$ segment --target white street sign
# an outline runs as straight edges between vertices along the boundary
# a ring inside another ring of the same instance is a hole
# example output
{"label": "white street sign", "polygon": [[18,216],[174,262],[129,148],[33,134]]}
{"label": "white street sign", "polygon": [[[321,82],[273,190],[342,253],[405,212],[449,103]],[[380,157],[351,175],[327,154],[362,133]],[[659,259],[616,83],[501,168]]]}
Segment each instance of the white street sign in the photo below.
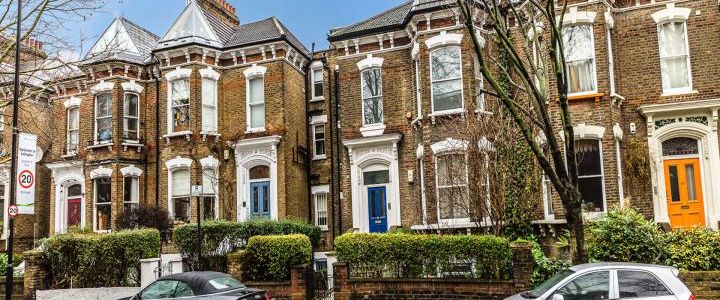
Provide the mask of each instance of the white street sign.
{"label": "white street sign", "polygon": [[20,132],[19,137],[17,175],[17,179],[16,201],[20,214],[34,214],[35,187],[36,183],[36,178],[37,136],[35,135]]}
{"label": "white street sign", "polygon": [[200,185],[193,185],[192,188],[192,196],[193,196],[197,197],[202,195],[202,186]]}

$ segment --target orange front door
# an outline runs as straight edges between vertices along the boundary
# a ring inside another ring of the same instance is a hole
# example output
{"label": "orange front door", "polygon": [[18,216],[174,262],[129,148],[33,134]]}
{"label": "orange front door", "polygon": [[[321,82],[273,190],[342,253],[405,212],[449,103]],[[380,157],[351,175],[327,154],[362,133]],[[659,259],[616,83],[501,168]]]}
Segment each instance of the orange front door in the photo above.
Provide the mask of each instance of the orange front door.
{"label": "orange front door", "polygon": [[691,159],[681,159],[665,160],[665,171],[666,191],[668,202],[668,212],[672,228],[676,229],[705,226],[705,215],[699,163],[699,159],[693,158]]}

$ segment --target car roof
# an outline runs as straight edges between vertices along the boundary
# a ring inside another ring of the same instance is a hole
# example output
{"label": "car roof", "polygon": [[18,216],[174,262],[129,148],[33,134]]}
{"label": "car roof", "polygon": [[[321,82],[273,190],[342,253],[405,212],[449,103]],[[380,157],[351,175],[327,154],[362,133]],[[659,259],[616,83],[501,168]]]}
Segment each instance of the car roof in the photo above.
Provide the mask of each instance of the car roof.
{"label": "car roof", "polygon": [[568,268],[573,271],[578,272],[593,269],[618,268],[644,269],[646,270],[653,269],[662,269],[669,270],[677,274],[677,269],[673,267],[664,266],[658,265],[635,263],[615,262],[600,262],[596,263],[591,263],[578,265]]}
{"label": "car roof", "polygon": [[163,277],[157,280],[176,280],[181,281],[189,285],[190,287],[196,294],[203,295],[215,292],[217,292],[217,290],[210,288],[207,282],[214,279],[218,278],[231,277],[230,275],[223,273],[219,272],[205,271],[195,271],[193,272],[189,272],[174,274]]}

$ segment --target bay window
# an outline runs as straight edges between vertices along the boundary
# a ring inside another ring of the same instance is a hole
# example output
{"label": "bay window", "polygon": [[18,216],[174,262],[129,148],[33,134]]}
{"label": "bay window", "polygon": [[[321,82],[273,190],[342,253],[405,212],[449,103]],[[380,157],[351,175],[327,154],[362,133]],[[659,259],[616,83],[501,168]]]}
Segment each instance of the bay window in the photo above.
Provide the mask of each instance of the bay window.
{"label": "bay window", "polygon": [[171,81],[171,104],[171,128],[168,129],[172,132],[181,132],[190,130],[190,118],[189,111],[190,107],[189,86],[189,81],[186,79]]}
{"label": "bay window", "polygon": [[175,221],[186,222],[190,220],[190,207],[191,181],[189,169],[179,169],[172,172],[171,181],[171,199],[172,211]]}
{"label": "bay window", "polygon": [[112,98],[111,94],[101,94],[96,97],[95,108],[95,140],[99,143],[110,142],[112,138]]}
{"label": "bay window", "polygon": [[139,123],[139,95],[132,93],[126,93],[124,99],[124,114],[123,118],[124,122],[123,130],[123,139],[131,141],[138,141],[139,137],[138,133]]}
{"label": "bay window", "polygon": [[80,107],[72,107],[67,110],[67,148],[66,150],[67,154],[72,154],[76,153],[78,149],[80,136],[79,135],[80,131],[79,124],[79,115]]}
{"label": "bay window", "polygon": [[432,101],[433,113],[451,113],[463,110],[462,83],[461,50],[460,46],[449,46],[432,50],[430,53]]}
{"label": "bay window", "polygon": [[255,77],[248,80],[248,129],[251,130],[263,130],[265,126],[265,96],[264,77],[260,76],[261,77]]}
{"label": "bay window", "polygon": [[139,208],[139,178],[134,176],[127,176],[123,178],[123,198],[124,210],[127,211],[135,210]]}
{"label": "bay window", "polygon": [[562,35],[564,46],[564,55],[567,67],[566,73],[568,84],[568,94],[585,93],[591,93],[597,91],[595,63],[595,53],[593,31],[592,25],[588,24],[567,26],[562,29]]}
{"label": "bay window", "polygon": [[598,213],[605,212],[604,185],[604,175],[603,170],[601,145],[599,140],[588,139],[576,141],[576,158],[578,170],[578,181],[579,189],[582,199],[582,203],[583,211],[587,213]]}
{"label": "bay window", "polygon": [[450,153],[436,156],[436,186],[438,201],[438,212],[440,220],[462,220],[469,219],[470,214],[468,182],[466,158],[465,153]]}
{"label": "bay window", "polygon": [[380,125],[383,123],[383,100],[382,77],[380,68],[370,68],[362,71],[361,74],[361,84],[362,88],[361,92],[362,100],[362,104],[363,126]]}
{"label": "bay window", "polygon": [[217,115],[217,80],[210,78],[202,78],[202,132],[209,133],[213,133],[218,132]]}
{"label": "bay window", "polygon": [[111,228],[112,203],[111,198],[111,177],[101,177],[93,180],[94,181],[95,197],[95,231],[109,231]]}
{"label": "bay window", "polygon": [[659,44],[663,90],[667,93],[687,91],[692,90],[692,85],[689,52],[687,38],[687,29],[686,22],[682,21],[672,21],[658,26],[659,38]]}

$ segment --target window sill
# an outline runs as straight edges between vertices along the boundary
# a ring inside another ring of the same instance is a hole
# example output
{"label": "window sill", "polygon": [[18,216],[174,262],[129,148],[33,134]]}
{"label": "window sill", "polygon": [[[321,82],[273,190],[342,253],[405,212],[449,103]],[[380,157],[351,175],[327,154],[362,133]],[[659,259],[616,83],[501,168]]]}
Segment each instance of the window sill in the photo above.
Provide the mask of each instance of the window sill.
{"label": "window sill", "polygon": [[316,160],[323,160],[327,159],[327,155],[321,155],[317,156],[313,156],[313,158],[311,159]]}
{"label": "window sill", "polygon": [[440,111],[432,112],[432,113],[428,115],[433,118],[436,117],[448,116],[453,115],[460,115],[465,113],[464,109],[460,108],[459,109],[455,109]]}
{"label": "window sill", "polygon": [[75,158],[77,156],[77,152],[73,151],[72,152],[68,152],[65,154],[61,156],[61,158],[66,159],[71,158]]}
{"label": "window sill", "polygon": [[262,127],[264,128],[247,128],[245,133],[247,134],[250,133],[258,133],[265,132],[266,130],[266,128]]}
{"label": "window sill", "polygon": [[361,133],[363,137],[371,137],[383,135],[386,128],[387,127],[383,124],[375,124],[373,125],[367,125],[360,128],[360,133]]}
{"label": "window sill", "polygon": [[193,133],[191,132],[193,131],[181,131],[179,132],[175,132],[164,135],[163,138],[166,139],[166,142],[169,143],[171,139],[179,137],[183,137],[183,136],[189,141]]}
{"label": "window sill", "polygon": [[125,141],[121,144],[123,147],[123,151],[128,151],[128,148],[136,148],[137,150],[137,152],[142,152],[141,151],[144,147],[145,146],[138,141],[132,140],[134,141]]}
{"label": "window sill", "polygon": [[576,101],[591,100],[595,100],[596,102],[600,102],[600,101],[604,95],[603,93],[591,92],[587,92],[589,93],[583,93],[569,94],[568,97],[568,101]]}
{"label": "window sill", "polygon": [[215,142],[219,142],[219,140],[221,136],[222,135],[216,132],[200,132],[200,134],[202,137],[203,142],[206,141],[207,137],[214,137],[215,141]]}
{"label": "window sill", "polygon": [[329,231],[329,230],[328,226],[319,226],[320,230],[325,232],[328,231]]}
{"label": "window sill", "polygon": [[681,96],[688,95],[697,94],[700,92],[696,90],[683,89],[685,90],[676,90],[664,91],[661,95],[661,97],[666,97]]}
{"label": "window sill", "polygon": [[309,101],[312,103],[313,102],[320,102],[325,100],[325,97],[319,97],[315,98],[311,98]]}
{"label": "window sill", "polygon": [[86,149],[91,151],[91,152],[96,149],[99,149],[107,147],[109,151],[113,151],[112,150],[114,143],[112,142],[100,142],[86,147]]}

